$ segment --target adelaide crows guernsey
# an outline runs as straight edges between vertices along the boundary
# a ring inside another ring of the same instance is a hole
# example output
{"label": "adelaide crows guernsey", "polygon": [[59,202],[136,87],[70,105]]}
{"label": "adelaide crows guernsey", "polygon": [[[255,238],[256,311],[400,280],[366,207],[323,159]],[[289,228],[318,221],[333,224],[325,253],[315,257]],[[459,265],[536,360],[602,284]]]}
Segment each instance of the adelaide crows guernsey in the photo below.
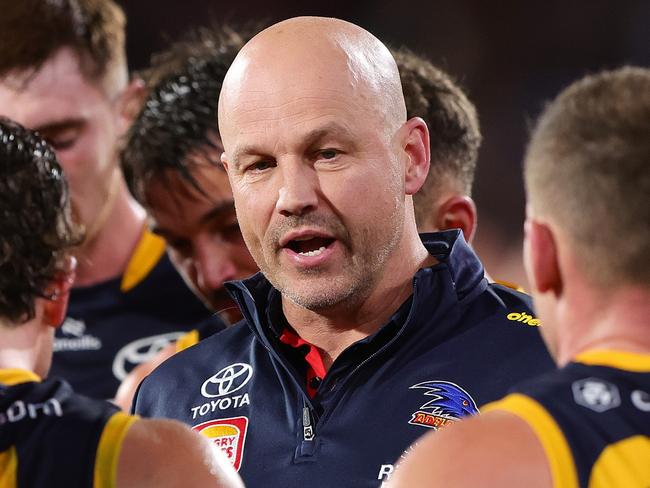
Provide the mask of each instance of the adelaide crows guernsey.
{"label": "adelaide crows guernsey", "polygon": [[413,280],[413,293],[382,328],[374,334],[349,346],[339,355],[319,383],[306,384],[305,359],[295,353],[309,347],[287,338],[279,293],[260,273],[244,281],[227,285],[245,317],[244,321],[212,336],[168,359],[143,381],[135,400],[135,411],[143,416],[168,417],[182,421],[208,437],[226,453],[248,487],[266,486],[289,487],[377,487],[391,475],[395,462],[418,437],[430,430],[440,429],[464,416],[477,413],[481,405],[499,398],[520,381],[554,368],[540,335],[527,295],[486,281],[481,264],[458,230],[422,236],[427,249],[440,263],[418,271]]}
{"label": "adelaide crows guernsey", "polygon": [[41,382],[37,376],[25,370],[0,369],[0,488],[61,487],[75,487],[114,488],[117,465],[123,440],[130,426],[137,418],[119,412],[117,408],[104,401],[91,399],[75,394],[66,382],[52,379]]}
{"label": "adelaide crows guernsey", "polygon": [[167,257],[164,240],[146,230],[138,244],[123,276],[118,278],[87,287],[72,288],[67,317],[63,325],[56,332],[51,376],[63,378],[70,383],[76,392],[96,398],[112,399],[120,383],[135,366],[150,359],[161,349],[208,317],[210,313],[188,288]]}
{"label": "adelaide crows guernsey", "polygon": [[503,410],[513,413],[528,423],[537,436],[545,451],[555,488],[604,488],[609,487],[650,488],[650,354],[608,351],[590,351],[579,356],[565,367],[524,384],[502,400],[486,406],[486,410]]}

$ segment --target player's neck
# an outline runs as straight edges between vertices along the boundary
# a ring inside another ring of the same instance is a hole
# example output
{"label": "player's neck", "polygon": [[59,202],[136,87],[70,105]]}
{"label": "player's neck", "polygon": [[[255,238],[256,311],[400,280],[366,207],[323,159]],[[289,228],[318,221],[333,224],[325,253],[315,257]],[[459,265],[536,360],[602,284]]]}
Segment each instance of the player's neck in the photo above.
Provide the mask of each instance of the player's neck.
{"label": "player's neck", "polygon": [[559,348],[558,363],[564,364],[580,354],[592,350],[609,350],[624,351],[650,354],[650,335],[647,330],[650,325],[650,289],[630,286],[610,291],[602,296],[594,296],[592,304],[587,312],[573,318],[574,323],[579,320],[583,323],[581,327],[572,328],[572,334],[562,334],[563,340]]}
{"label": "player's neck", "polygon": [[327,310],[312,311],[304,308],[283,297],[283,310],[286,318],[301,338],[315,345],[321,352],[326,368],[330,366],[339,354],[353,343],[371,335],[381,328],[408,298],[413,292],[413,278],[418,269],[435,264],[435,258],[429,255],[416,233],[414,241],[412,236],[404,239],[400,248],[388,262],[378,283],[363,297],[354,297]]}
{"label": "player's neck", "polygon": [[[38,363],[39,351],[44,347],[48,347],[48,345],[43,343],[46,338],[43,333],[44,325],[36,318],[26,323],[13,325],[4,324],[0,325],[0,369],[20,369],[35,372]],[[51,343],[49,347],[51,352]]]}
{"label": "player's neck", "polygon": [[83,245],[79,252],[75,286],[87,286],[99,283],[119,276],[123,273],[142,234],[145,223],[146,214],[140,205],[129,194],[124,181],[120,178],[116,192],[115,200],[103,226],[88,243]]}

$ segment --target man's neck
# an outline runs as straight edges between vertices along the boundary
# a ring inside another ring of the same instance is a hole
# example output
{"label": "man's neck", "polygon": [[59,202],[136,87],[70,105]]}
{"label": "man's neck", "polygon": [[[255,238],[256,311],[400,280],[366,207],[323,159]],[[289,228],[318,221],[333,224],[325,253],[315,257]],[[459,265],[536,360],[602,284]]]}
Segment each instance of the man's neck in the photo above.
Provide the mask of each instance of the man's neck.
{"label": "man's neck", "polygon": [[[39,355],[41,350],[46,349],[51,355],[51,343],[47,343],[48,339],[45,326],[40,323],[39,311],[37,309],[37,317],[25,323],[19,324],[0,324],[0,369],[19,369],[36,372],[39,361]],[[42,370],[36,373],[43,374]]]}
{"label": "man's neck", "polygon": [[558,351],[558,364],[564,365],[580,354],[592,350],[615,350],[650,354],[650,335],[647,330],[650,325],[650,289],[630,286],[606,292],[592,298],[588,311],[575,315],[572,321],[580,324],[580,327],[572,327],[560,333],[560,345]]}
{"label": "man's neck", "polygon": [[349,300],[326,310],[312,311],[297,305],[286,297],[282,297],[283,312],[288,322],[300,337],[314,345],[319,349],[327,370],[341,352],[354,343],[371,335],[381,328],[408,298],[413,292],[413,278],[418,269],[435,264],[436,260],[428,253],[417,236],[417,241],[410,245],[407,253],[402,252],[392,258],[384,270],[379,282],[363,297],[353,297]]}
{"label": "man's neck", "polygon": [[145,223],[146,214],[142,208],[129,194],[124,181],[120,178],[114,201],[104,224],[91,239],[79,250],[75,286],[90,286],[119,276],[123,273],[142,234]]}

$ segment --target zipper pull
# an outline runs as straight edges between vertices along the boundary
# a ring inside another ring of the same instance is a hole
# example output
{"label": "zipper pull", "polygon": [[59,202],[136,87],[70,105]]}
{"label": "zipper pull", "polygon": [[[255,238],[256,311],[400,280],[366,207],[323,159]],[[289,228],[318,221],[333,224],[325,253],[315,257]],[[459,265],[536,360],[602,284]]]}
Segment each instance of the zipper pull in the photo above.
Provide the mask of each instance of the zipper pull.
{"label": "zipper pull", "polygon": [[311,414],[309,409],[306,405],[303,409],[303,437],[305,441],[312,441],[314,438],[314,433],[313,428],[311,424]]}

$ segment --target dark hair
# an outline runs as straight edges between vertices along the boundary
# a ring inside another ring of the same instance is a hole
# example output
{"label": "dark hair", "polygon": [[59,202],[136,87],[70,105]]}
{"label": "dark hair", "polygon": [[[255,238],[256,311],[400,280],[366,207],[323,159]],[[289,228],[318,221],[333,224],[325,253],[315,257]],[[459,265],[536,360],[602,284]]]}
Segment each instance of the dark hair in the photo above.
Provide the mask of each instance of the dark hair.
{"label": "dark hair", "polygon": [[585,77],[565,89],[544,111],[534,129],[526,154],[524,172],[528,199],[534,214],[552,217],[568,238],[584,273],[597,285],[610,286],[627,283],[650,285],[650,267],[647,262],[650,251],[650,109],[650,68],[626,67]]}
{"label": "dark hair", "polygon": [[415,215],[418,226],[423,224],[431,213],[433,204],[437,194],[444,186],[453,185],[454,189],[470,196],[481,139],[480,127],[475,107],[450,76],[434,66],[430,61],[413,53],[405,47],[391,50],[398,67],[403,89],[408,117],[422,117],[429,127],[431,151],[431,167],[424,185],[414,196]]}
{"label": "dark hair", "polygon": [[55,277],[67,249],[80,242],[80,234],[72,222],[67,185],[53,149],[37,134],[5,118],[0,118],[0,317],[5,318],[11,323],[19,323],[33,318],[35,311],[34,305],[36,297],[46,297],[46,289]]}
{"label": "dark hair", "polygon": [[124,46],[125,17],[120,7],[111,0],[1,0],[0,5],[0,76],[12,71],[23,72],[28,77],[39,70],[42,65],[57,51],[64,47],[69,47],[79,56],[81,71],[92,80],[99,79],[111,71],[111,67],[119,63],[126,69]]}
{"label": "dark hair", "polygon": [[201,192],[200,186],[191,173],[193,163],[189,155],[200,154],[207,148],[215,148],[219,141],[217,117],[218,100],[224,76],[238,52],[245,43],[258,29],[252,25],[237,31],[229,27],[202,28],[191,32],[186,39],[175,43],[166,51],[152,55],[151,66],[140,73],[149,91],[139,114],[128,132],[121,155],[123,169],[132,192],[140,202],[145,203],[147,183],[154,177],[167,178],[167,169],[176,172],[186,181]]}

